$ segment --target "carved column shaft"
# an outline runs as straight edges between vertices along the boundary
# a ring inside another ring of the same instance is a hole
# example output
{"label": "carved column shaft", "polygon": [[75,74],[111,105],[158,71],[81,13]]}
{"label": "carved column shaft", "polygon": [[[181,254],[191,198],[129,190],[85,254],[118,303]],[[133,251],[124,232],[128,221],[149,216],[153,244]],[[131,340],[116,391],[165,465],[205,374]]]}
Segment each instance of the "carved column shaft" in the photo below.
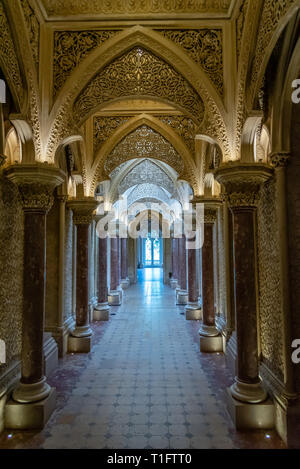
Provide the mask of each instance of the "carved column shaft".
{"label": "carved column shaft", "polygon": [[178,240],[177,238],[173,238],[172,241],[172,270],[173,278],[174,280],[178,280]]}
{"label": "carved column shaft", "polygon": [[65,283],[65,215],[67,196],[58,196],[59,204],[59,281],[58,304],[58,325],[60,328],[63,324],[64,318],[64,303],[65,297],[64,299]]}
{"label": "carved column shaft", "polygon": [[178,258],[179,258],[178,274],[180,285],[181,290],[187,291],[187,279],[186,258],[186,238],[183,234],[182,238],[178,239],[179,249],[178,248],[179,254]]}
{"label": "carved column shaft", "polygon": [[205,223],[204,230],[204,242],[202,250],[202,291],[203,321],[203,325],[211,327],[215,326],[214,296],[214,267],[213,244],[213,223]]}
{"label": "carved column shaft", "polygon": [[[187,250],[188,256],[188,302],[191,304],[198,304],[199,291],[198,290],[196,270],[197,266],[197,256],[199,252],[198,250],[193,248],[194,249],[189,249]],[[194,240],[190,239],[189,241],[191,242],[195,242],[195,238]]]}

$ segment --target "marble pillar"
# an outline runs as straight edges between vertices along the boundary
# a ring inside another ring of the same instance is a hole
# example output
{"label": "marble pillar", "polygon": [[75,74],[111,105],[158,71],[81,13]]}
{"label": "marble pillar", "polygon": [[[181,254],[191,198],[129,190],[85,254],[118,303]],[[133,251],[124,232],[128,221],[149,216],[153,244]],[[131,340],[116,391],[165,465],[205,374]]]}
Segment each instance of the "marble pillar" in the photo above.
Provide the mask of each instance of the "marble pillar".
{"label": "marble pillar", "polygon": [[203,352],[221,352],[223,349],[222,342],[222,338],[215,324],[215,290],[214,281],[215,277],[214,272],[214,240],[213,233],[214,227],[217,217],[217,209],[213,207],[208,208],[209,204],[205,204],[204,221],[204,240],[202,248],[202,307],[203,321],[199,331],[200,339],[200,350]]}
{"label": "marble pillar", "polygon": [[93,217],[93,213],[99,203],[93,197],[84,197],[86,198],[70,200],[68,206],[73,210],[73,221],[76,228],[76,325],[69,338],[69,352],[88,353],[91,349],[91,341],[92,331],[90,327],[89,308],[89,249],[90,227]]}
{"label": "marble pillar", "polygon": [[44,372],[43,342],[45,315],[45,286],[46,264],[46,220],[47,214],[53,204],[53,189],[64,181],[64,173],[58,169],[49,165],[39,164],[10,166],[5,173],[6,177],[18,185],[24,210],[24,280],[23,285],[24,289],[22,333],[21,380],[12,395],[13,400],[7,404],[6,413],[6,428],[30,429],[43,427],[55,406],[55,391],[47,384]]}
{"label": "marble pillar", "polygon": [[98,303],[94,310],[93,318],[97,321],[105,321],[109,319],[108,291],[107,276],[108,267],[107,264],[107,248],[108,238],[98,238],[98,278],[97,276],[98,284]]}
{"label": "marble pillar", "polygon": [[120,261],[119,257],[120,249],[119,242],[120,240],[118,236],[110,238],[111,247],[110,252],[111,256],[110,257],[110,273],[111,271],[110,280],[110,289],[109,293],[108,298],[109,305],[114,306],[120,306],[122,299],[121,292],[119,288],[120,280]]}
{"label": "marble pillar", "polygon": [[197,269],[197,257],[199,253],[196,244],[196,236],[189,238],[188,245],[187,253],[188,261],[188,303],[185,308],[186,318],[188,320],[201,320],[201,309],[199,305],[199,296],[196,267]]}
{"label": "marble pillar", "polygon": [[179,287],[176,291],[176,303],[179,305],[187,305],[188,300],[187,283],[187,273],[186,264],[187,260],[186,255],[186,238],[184,234],[182,237],[178,239],[178,251],[179,255],[178,256],[179,262],[178,269]]}
{"label": "marble pillar", "polygon": [[176,289],[176,288],[178,285],[178,239],[176,238],[172,238],[172,277],[170,281],[170,284],[171,288]]}
{"label": "marble pillar", "polygon": [[120,239],[121,247],[121,288],[124,290],[128,288],[130,284],[130,282],[128,276],[128,242],[127,238],[122,238]]}
{"label": "marble pillar", "polygon": [[[234,383],[230,389],[231,398],[229,402],[229,408],[238,428],[241,412],[244,412],[243,419],[248,419],[250,428],[264,428],[264,420],[268,422],[268,407],[272,411],[271,406],[259,407],[256,412],[252,405],[261,403],[267,399],[267,394],[262,385],[259,375],[257,301],[257,267],[256,263],[257,253],[255,232],[256,228],[256,210],[260,187],[265,182],[272,176],[273,172],[271,168],[262,164],[243,165],[236,163],[228,167],[224,166],[217,170],[216,175],[217,180],[225,186],[228,202],[233,215],[234,266],[235,286],[236,322],[237,344],[237,375]],[[246,404],[243,408],[239,402]]]}

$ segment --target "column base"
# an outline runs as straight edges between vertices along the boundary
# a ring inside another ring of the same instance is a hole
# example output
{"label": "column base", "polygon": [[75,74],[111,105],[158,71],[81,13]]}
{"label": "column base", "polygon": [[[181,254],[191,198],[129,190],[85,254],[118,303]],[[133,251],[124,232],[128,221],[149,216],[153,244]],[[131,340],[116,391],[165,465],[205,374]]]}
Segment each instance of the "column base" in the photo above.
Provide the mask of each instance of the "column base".
{"label": "column base", "polygon": [[71,336],[69,338],[71,337],[76,338],[84,338],[91,337],[92,335],[92,331],[89,324],[86,326],[76,326],[74,330],[71,332]]}
{"label": "column base", "polygon": [[108,302],[109,306],[120,306],[122,302],[122,292],[121,292],[118,290],[112,290],[114,291],[110,291],[108,297]]}
{"label": "column base", "polygon": [[44,359],[44,363],[45,377],[49,377],[51,373],[57,369],[58,365],[58,348],[57,344],[55,340],[50,333],[44,333],[44,342],[43,347]]}
{"label": "column base", "polygon": [[109,319],[109,311],[110,309],[108,304],[107,302],[105,303],[101,303],[97,305],[94,309],[93,314],[93,320],[96,321],[108,321]]}
{"label": "column base", "polygon": [[122,290],[124,290],[128,289],[130,285],[130,281],[129,278],[125,278],[127,279],[122,279],[121,282],[121,286]]}
{"label": "column base", "polygon": [[170,282],[170,287],[175,290],[177,288],[178,284],[177,280],[175,279],[171,279]]}
{"label": "column base", "polygon": [[56,406],[56,392],[55,388],[50,388],[50,392],[47,398],[35,403],[28,403],[26,404],[18,403],[11,399],[6,403],[4,415],[5,429],[26,430],[42,429],[45,425],[50,417]]}
{"label": "column base", "polygon": [[209,336],[211,337],[204,336],[200,336],[200,351],[204,353],[218,353],[223,352],[223,339],[221,335],[217,336]]}
{"label": "column base", "polygon": [[202,324],[199,330],[199,335],[205,337],[215,337],[220,335],[220,333],[216,327],[217,326],[208,326],[204,324]]}
{"label": "column base", "polygon": [[176,294],[176,304],[179,305],[187,305],[188,301],[188,292],[184,290],[178,290]]}
{"label": "column base", "polygon": [[228,410],[237,430],[254,429],[270,429],[274,428],[275,422],[275,409],[272,400],[269,398],[262,403],[253,404],[237,401],[232,395],[231,388],[227,388],[227,404]]}
{"label": "column base", "polygon": [[91,350],[92,341],[92,337],[91,336],[85,337],[77,337],[69,336],[68,343],[68,352],[71,353],[89,353]]}
{"label": "column base", "polygon": [[35,383],[31,384],[27,384],[20,382],[15,390],[13,391],[12,398],[15,402],[23,404],[28,404],[35,403],[41,401],[49,396],[51,390],[50,386],[46,383],[46,377],[44,376],[41,380]]}
{"label": "column base", "polygon": [[188,303],[186,307],[185,306],[186,320],[201,320],[202,318],[202,311],[198,304],[196,303]]}
{"label": "column base", "polygon": [[266,400],[268,396],[266,392],[262,387],[261,382],[253,384],[247,383],[240,381],[237,377],[235,382],[230,388],[232,396],[237,400],[248,403],[255,404],[260,403]]}

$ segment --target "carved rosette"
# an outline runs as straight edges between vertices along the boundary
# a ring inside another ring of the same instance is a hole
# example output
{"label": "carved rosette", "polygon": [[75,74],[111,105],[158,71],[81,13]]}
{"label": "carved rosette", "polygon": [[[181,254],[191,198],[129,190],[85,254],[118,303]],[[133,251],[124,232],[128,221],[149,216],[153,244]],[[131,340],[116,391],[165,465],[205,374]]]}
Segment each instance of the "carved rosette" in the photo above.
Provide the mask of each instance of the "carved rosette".
{"label": "carved rosette", "polygon": [[288,164],[290,159],[290,153],[288,152],[278,152],[270,155],[270,160],[271,164],[275,169],[279,168],[283,168],[287,167]]}
{"label": "carved rosette", "polygon": [[256,208],[260,197],[260,186],[264,183],[273,175],[273,170],[269,166],[260,164],[238,164],[234,163],[221,166],[215,172],[215,179],[224,186],[226,191],[226,199],[231,209],[242,208]]}
{"label": "carved rosette", "polygon": [[73,221],[75,225],[89,225],[93,221],[94,217],[94,212],[99,204],[99,202],[92,197],[84,197],[86,198],[70,200],[68,203],[68,207],[73,211]]}
{"label": "carved rosette", "polygon": [[38,163],[36,164],[16,165],[8,167],[5,171],[5,176],[18,186],[21,199],[24,211],[39,211],[47,213],[52,207],[54,201],[53,190],[65,180],[65,174],[61,170],[47,164]]}

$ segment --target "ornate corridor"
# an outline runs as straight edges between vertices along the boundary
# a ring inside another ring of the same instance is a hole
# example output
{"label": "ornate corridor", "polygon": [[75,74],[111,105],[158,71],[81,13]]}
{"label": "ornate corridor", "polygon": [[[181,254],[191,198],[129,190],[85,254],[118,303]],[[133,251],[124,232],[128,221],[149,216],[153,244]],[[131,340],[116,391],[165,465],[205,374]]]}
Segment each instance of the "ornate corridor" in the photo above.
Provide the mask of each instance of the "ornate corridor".
{"label": "ornate corridor", "polygon": [[300,448],[300,112],[300,0],[93,0],[0,0],[0,447],[191,448]]}

